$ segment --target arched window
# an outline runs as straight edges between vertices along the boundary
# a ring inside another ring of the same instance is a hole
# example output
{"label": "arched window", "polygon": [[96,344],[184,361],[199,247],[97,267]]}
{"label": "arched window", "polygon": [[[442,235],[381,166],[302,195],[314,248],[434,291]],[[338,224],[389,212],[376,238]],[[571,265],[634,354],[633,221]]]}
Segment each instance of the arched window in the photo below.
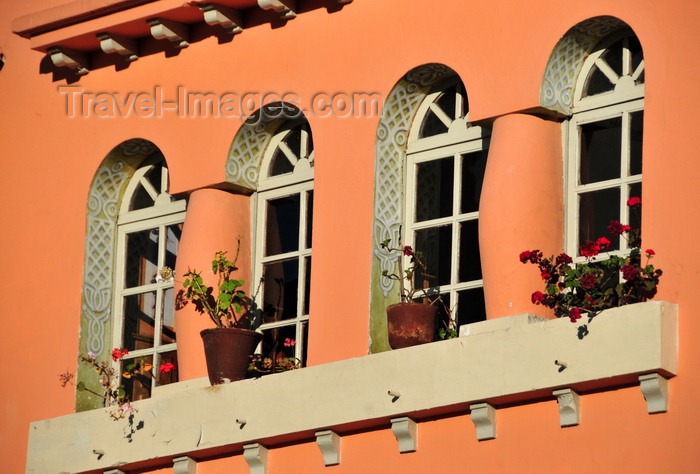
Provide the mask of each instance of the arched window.
{"label": "arched window", "polygon": [[255,281],[261,281],[259,289],[252,288],[259,306],[260,330],[264,336],[260,353],[276,362],[288,357],[297,357],[305,366],[307,342],[310,296],[310,291],[314,157],[311,131],[306,120],[287,120],[271,138],[261,165],[256,204],[256,243],[254,263]]}
{"label": "arched window", "polygon": [[[419,107],[410,133],[407,147],[404,242],[420,252],[427,267],[426,271],[417,271],[414,277],[417,288],[428,288],[440,294],[443,304],[437,306],[451,309],[455,327],[485,319],[485,310],[478,235],[479,202],[487,155],[488,133],[483,129],[468,122],[468,102],[464,87],[456,76],[451,76],[427,95]],[[442,327],[448,325],[447,314],[443,314]]]}
{"label": "arched window", "polygon": [[177,364],[173,282],[156,279],[157,271],[164,267],[174,268],[185,212],[186,203],[168,194],[168,171],[164,159],[160,155],[144,162],[133,174],[123,196],[117,221],[116,255],[112,342],[113,346],[127,349],[129,353],[121,361],[121,371],[130,364],[140,363],[142,367],[152,366],[152,370],[144,370],[132,377],[121,379],[132,401],[150,397],[153,387],[177,381],[177,370],[159,375],[159,367],[165,363]]}
{"label": "arched window", "polygon": [[640,227],[639,217],[630,211],[626,203],[630,197],[642,197],[642,146],[644,91],[644,62],[640,43],[628,29],[601,42],[585,60],[574,91],[573,113],[568,123],[567,168],[566,182],[567,196],[566,250],[572,255],[577,255],[581,246],[600,237],[607,237],[612,241],[611,250],[627,250],[627,242],[618,236],[610,236],[607,227],[610,221],[618,220],[633,227]]}

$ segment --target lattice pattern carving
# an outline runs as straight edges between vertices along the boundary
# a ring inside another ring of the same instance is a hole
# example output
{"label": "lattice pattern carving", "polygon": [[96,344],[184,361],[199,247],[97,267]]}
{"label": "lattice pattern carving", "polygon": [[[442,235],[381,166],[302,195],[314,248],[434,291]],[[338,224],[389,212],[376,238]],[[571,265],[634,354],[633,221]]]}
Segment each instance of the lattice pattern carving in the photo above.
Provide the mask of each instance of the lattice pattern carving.
{"label": "lattice pattern carving", "polygon": [[573,94],[576,81],[584,61],[601,39],[615,31],[625,28],[627,24],[616,18],[605,15],[587,20],[575,26],[558,42],[550,56],[544,73],[540,91],[540,105],[550,109],[570,116],[573,103]]}
{"label": "lattice pattern carving", "polygon": [[[441,64],[429,64],[417,68],[405,75],[392,90],[385,103],[377,131],[375,170],[375,191],[373,252],[380,266],[379,273],[386,270],[390,273],[395,271],[396,257],[381,248],[380,243],[389,238],[395,245],[399,239],[399,232],[402,220],[404,200],[404,187],[403,178],[406,149],[410,127],[420,104],[430,90],[431,86],[455,72]],[[382,277],[379,284],[382,292],[386,298],[394,287],[395,281]]]}
{"label": "lattice pattern carving", "polygon": [[243,124],[232,143],[226,163],[226,181],[253,190],[257,189],[262,158],[271,138],[284,120],[279,118],[279,114],[274,117],[267,116],[262,112]]}
{"label": "lattice pattern carving", "polygon": [[151,142],[140,139],[133,139],[125,142],[111,152],[105,159],[95,175],[88,197],[84,276],[82,306],[82,318],[86,323],[87,333],[83,335],[85,339],[81,345],[98,356],[103,353],[107,336],[106,331],[110,325],[113,284],[113,274],[116,227],[121,197],[131,176],[139,165],[148,155],[159,151]]}

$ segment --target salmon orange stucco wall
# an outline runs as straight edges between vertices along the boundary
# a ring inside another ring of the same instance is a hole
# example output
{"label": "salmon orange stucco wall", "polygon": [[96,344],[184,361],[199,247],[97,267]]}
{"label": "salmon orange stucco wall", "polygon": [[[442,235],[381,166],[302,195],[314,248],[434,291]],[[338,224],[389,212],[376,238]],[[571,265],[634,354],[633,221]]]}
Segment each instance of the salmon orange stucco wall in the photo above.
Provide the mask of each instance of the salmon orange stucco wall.
{"label": "salmon orange stucco wall", "polygon": [[[175,293],[181,293],[185,273],[191,269],[200,271],[207,285],[217,286],[218,277],[212,273],[211,264],[215,253],[219,251],[227,252],[227,257],[232,260],[238,255],[237,262],[238,271],[232,278],[245,280],[244,290],[250,295],[250,288],[255,286],[250,284],[251,253],[250,230],[250,200],[248,196],[232,194],[219,189],[200,189],[191,194],[178,252]],[[179,380],[188,380],[207,376],[202,340],[199,334],[203,329],[215,327],[214,323],[206,313],[199,313],[191,302],[177,307],[175,315],[177,332]]]}
{"label": "salmon orange stucco wall", "polygon": [[561,123],[529,115],[514,114],[500,117],[494,121],[480,205],[479,232],[487,317],[492,318],[528,312],[551,317],[551,313],[534,306],[528,300],[529,295],[541,285],[540,277],[532,268],[514,265],[521,251],[539,249],[546,255],[555,255],[563,251],[563,195],[561,140]]}
{"label": "salmon orange stucco wall", "polygon": [[[615,15],[631,26],[642,42],[647,65],[644,152],[644,239],[657,253],[656,262],[665,272],[657,297],[679,303],[679,376],[671,380],[670,412],[647,416],[638,389],[584,395],[582,424],[576,428],[559,429],[555,401],[500,410],[497,440],[477,444],[466,416],[430,422],[421,430],[418,453],[399,455],[389,432],[361,433],[347,438],[340,467],[322,468],[313,444],[286,446],[275,452],[270,472],[293,472],[296,465],[310,472],[424,472],[468,468],[481,472],[505,472],[515,464],[522,470],[689,472],[699,470],[695,447],[698,436],[697,378],[699,321],[694,312],[700,269],[696,238],[700,230],[700,167],[697,163],[695,137],[699,124],[700,95],[695,84],[700,68],[696,47],[700,5],[689,1],[590,0],[585,2],[454,1],[427,8],[424,2],[401,0],[370,2],[358,0],[331,14],[324,7],[306,13],[278,28],[265,23],[221,44],[212,36],[175,55],[151,54],[124,68],[106,67],[92,71],[75,84],[53,79],[41,54],[30,49],[30,41],[11,34],[11,20],[31,12],[60,4],[61,0],[33,0],[0,4],[0,47],[7,60],[0,74],[0,223],[0,261],[12,284],[1,285],[0,380],[0,454],[5,472],[24,472],[28,422],[72,413],[75,397],[72,388],[61,388],[56,375],[76,368],[88,189],[100,162],[115,145],[134,137],[149,139],[163,151],[171,171],[171,192],[180,193],[225,182],[225,157],[241,121],[165,114],[162,118],[67,116],[66,85],[88,92],[151,92],[157,84],[172,97],[180,84],[192,91],[294,91],[306,101],[318,92],[377,91],[385,96],[401,76],[418,65],[437,62],[456,70],[467,88],[473,120],[489,119],[537,107],[541,76],[552,48],[569,28],[594,15]],[[314,246],[309,361],[313,364],[363,355],[367,351],[374,145],[378,118],[309,117],[317,150]],[[532,227],[521,207],[536,208],[518,178],[536,172],[522,160],[509,169],[504,158],[511,153],[537,160],[554,174],[555,150],[497,142],[499,132],[515,133],[531,144],[527,129],[537,136],[552,134],[556,125],[523,115],[494,121],[493,168],[510,186],[497,195],[485,195],[483,225],[500,231],[511,218],[522,242],[503,240],[504,248],[484,247],[502,267],[486,266],[513,290],[493,289],[489,311],[501,316],[512,312],[534,311],[528,296],[538,277],[517,261],[517,252],[533,245],[556,252],[559,236]],[[560,211],[542,195],[543,215]],[[246,469],[239,456],[226,465]],[[178,327],[179,338],[198,331]],[[202,250],[202,267],[213,249]],[[442,369],[449,378],[449,360]]]}

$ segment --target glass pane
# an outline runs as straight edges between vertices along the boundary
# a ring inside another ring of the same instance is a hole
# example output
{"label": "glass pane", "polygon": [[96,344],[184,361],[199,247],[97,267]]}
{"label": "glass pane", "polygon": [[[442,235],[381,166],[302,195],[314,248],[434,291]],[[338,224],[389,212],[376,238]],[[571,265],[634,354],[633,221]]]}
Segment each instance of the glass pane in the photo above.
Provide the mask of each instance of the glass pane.
{"label": "glass pane", "polygon": [[306,249],[312,249],[312,240],[313,218],[313,190],[307,192],[307,205],[306,228]]}
{"label": "glass pane", "polygon": [[439,227],[419,230],[415,232],[415,249],[422,253],[422,259],[428,269],[424,271],[417,267],[414,277],[416,288],[428,288],[440,285],[446,285],[451,283],[452,225]]}
{"label": "glass pane", "polygon": [[125,288],[130,288],[147,284],[152,283],[156,274],[158,261],[158,246],[159,230],[155,228],[127,234],[126,237]]}
{"label": "glass pane", "polygon": [[296,194],[267,201],[267,209],[266,238],[265,255],[268,256],[298,250],[299,241],[300,219],[300,195]]}
{"label": "glass pane", "polygon": [[476,212],[479,208],[479,203],[486,163],[487,151],[483,150],[462,156],[462,179],[461,202],[461,213]]}
{"label": "glass pane", "polygon": [[415,217],[417,222],[453,215],[454,159],[450,157],[417,164],[415,206]]}
{"label": "glass pane", "polygon": [[149,292],[147,293],[137,294],[124,297],[124,316],[123,347],[131,351],[140,349],[153,348],[156,296],[156,292]]}
{"label": "glass pane", "polygon": [[183,224],[182,223],[171,225],[166,228],[166,252],[164,261],[164,265],[172,269],[175,268],[179,245],[179,241],[181,237]]}
{"label": "glass pane", "polygon": [[304,315],[309,315],[310,295],[310,290],[311,268],[311,257],[305,257],[305,280],[303,298],[304,298],[302,306]]}
{"label": "glass pane", "polygon": [[[632,55],[632,65],[631,72],[636,71],[640,64],[643,59],[643,53],[641,45],[637,37],[632,36],[628,38],[628,46],[630,51]],[[644,73],[642,73],[636,81],[636,84],[640,84],[644,83]]]}
{"label": "glass pane", "polygon": [[614,85],[606,75],[601,72],[598,66],[593,66],[589,74],[586,88],[583,94],[583,97],[591,96],[602,93],[611,91],[614,89]]}
{"label": "glass pane", "polygon": [[[157,385],[161,386],[177,382],[178,380],[178,370],[177,351],[169,351],[161,354],[159,358],[159,367],[157,379]],[[166,364],[171,364],[175,367],[167,372],[161,373],[161,368]]]}
{"label": "glass pane", "polygon": [[[127,359],[122,359],[122,378],[121,380],[125,390],[131,401],[140,400],[150,398],[153,378],[153,356],[149,356]],[[132,364],[134,369],[130,370]],[[124,375],[127,372],[131,373]]]}
{"label": "glass pane", "polygon": [[581,147],[580,154],[581,158],[580,179],[581,185],[620,177],[621,135],[621,117],[615,117],[602,121],[581,125]]}
{"label": "glass pane", "polygon": [[297,317],[298,283],[299,261],[295,259],[263,265],[264,282],[263,285],[264,297],[262,311],[262,323],[268,323]]}
{"label": "glass pane", "polygon": [[619,236],[610,236],[609,232],[607,228],[611,220],[620,220],[619,210],[620,202],[619,188],[614,188],[581,194],[579,204],[579,247],[589,242],[593,242],[601,237],[607,237],[611,242],[611,250],[619,249]]}
{"label": "glass pane", "polygon": [[163,305],[163,312],[161,322],[162,326],[161,333],[161,344],[168,344],[176,342],[174,310],[175,304],[175,296],[173,288],[168,288],[162,291]]}
{"label": "glass pane", "polygon": [[458,326],[475,322],[482,321],[486,319],[485,305],[483,288],[476,288],[458,292],[458,303],[457,312]]}
{"label": "glass pane", "polygon": [[643,132],[643,111],[631,113],[630,116],[630,175],[642,174],[642,154]]}
{"label": "glass pane", "polygon": [[[629,214],[629,225],[634,229],[641,229],[641,206],[635,206],[631,208],[627,207]],[[642,200],[642,183],[636,183],[629,186],[629,197],[638,197]]]}
{"label": "glass pane", "polygon": [[617,75],[617,76],[621,76],[623,73],[622,63],[623,49],[623,40],[619,40],[612,45],[608,47],[602,57],[605,61],[613,70]]}
{"label": "glass pane", "polygon": [[271,362],[275,366],[279,364],[286,358],[295,358],[297,341],[296,340],[296,325],[290,325],[266,330],[263,331],[262,351],[261,354],[264,358],[270,358]]}
{"label": "glass pane", "polygon": [[478,231],[478,220],[472,220],[460,223],[459,272],[459,282],[466,282],[481,279],[482,275],[481,270]]}
{"label": "glass pane", "polygon": [[270,176],[276,176],[288,173],[292,173],[294,169],[294,165],[292,163],[284,153],[278,148],[275,153],[271,162],[270,169]]}
{"label": "glass pane", "polygon": [[[432,294],[428,296],[414,299],[414,302],[417,302],[425,304],[433,304],[437,309],[437,321],[434,336],[434,340],[440,340],[440,329],[443,329],[447,332],[453,325],[449,322],[451,321],[449,311],[451,309],[450,300],[450,293],[444,293],[439,295]],[[454,330],[458,330],[455,326]]]}
{"label": "glass pane", "polygon": [[[147,192],[143,185],[139,183],[133,195],[130,205],[130,210],[135,210],[147,208],[153,206],[155,201],[153,197]],[[157,165],[145,174],[144,179],[150,183],[158,194],[161,192],[161,183],[163,171],[162,166]]]}

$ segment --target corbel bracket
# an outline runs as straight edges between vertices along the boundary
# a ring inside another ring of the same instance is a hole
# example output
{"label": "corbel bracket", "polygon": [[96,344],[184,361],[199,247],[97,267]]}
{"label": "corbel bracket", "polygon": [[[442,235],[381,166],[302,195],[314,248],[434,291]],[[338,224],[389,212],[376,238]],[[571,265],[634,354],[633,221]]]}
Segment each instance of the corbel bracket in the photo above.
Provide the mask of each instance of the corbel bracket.
{"label": "corbel bracket", "polygon": [[195,460],[187,456],[184,456],[173,459],[173,470],[174,474],[197,474],[197,468],[198,464]]}
{"label": "corbel bracket", "polygon": [[225,29],[229,34],[234,35],[242,31],[242,18],[240,13],[238,10],[212,3],[207,3],[199,6],[203,13],[205,22],[210,25],[219,25]]}
{"label": "corbel bracket", "polygon": [[668,412],[668,380],[657,373],[650,373],[639,376],[640,388],[647,403],[647,409],[649,414]]}
{"label": "corbel bracket", "polygon": [[568,388],[553,391],[553,394],[557,399],[560,417],[560,427],[577,426],[580,421],[580,397],[578,393]]}
{"label": "corbel bracket", "polygon": [[392,431],[398,442],[400,453],[415,452],[417,448],[417,425],[415,421],[407,417],[396,418],[391,419]]}
{"label": "corbel bracket", "polygon": [[151,35],[156,39],[168,39],[177,48],[184,48],[189,46],[189,37],[187,25],[160,18],[153,18],[146,21],[151,26]]}
{"label": "corbel bracket", "polygon": [[272,9],[279,14],[281,18],[287,19],[291,19],[296,17],[296,0],[257,0],[259,7],[263,9],[268,10]]}
{"label": "corbel bracket", "polygon": [[338,434],[330,430],[315,432],[316,438],[316,442],[322,454],[325,466],[340,465],[340,443],[341,439]]}
{"label": "corbel bracket", "polygon": [[62,67],[67,67],[73,70],[78,75],[86,75],[89,71],[87,57],[82,53],[75,51],[57,47],[50,47],[47,52],[55,66]]}
{"label": "corbel bracket", "polygon": [[138,59],[137,48],[137,42],[133,39],[120,36],[104,32],[96,35],[100,42],[100,46],[103,52],[108,53],[118,53],[127,61],[133,61]]}
{"label": "corbel bracket", "polygon": [[496,411],[494,407],[487,403],[470,404],[470,412],[471,419],[476,428],[476,436],[479,441],[497,438],[496,437]]}
{"label": "corbel bracket", "polygon": [[248,465],[251,474],[267,474],[268,456],[268,449],[264,446],[258,443],[254,443],[252,444],[244,445],[244,458]]}

